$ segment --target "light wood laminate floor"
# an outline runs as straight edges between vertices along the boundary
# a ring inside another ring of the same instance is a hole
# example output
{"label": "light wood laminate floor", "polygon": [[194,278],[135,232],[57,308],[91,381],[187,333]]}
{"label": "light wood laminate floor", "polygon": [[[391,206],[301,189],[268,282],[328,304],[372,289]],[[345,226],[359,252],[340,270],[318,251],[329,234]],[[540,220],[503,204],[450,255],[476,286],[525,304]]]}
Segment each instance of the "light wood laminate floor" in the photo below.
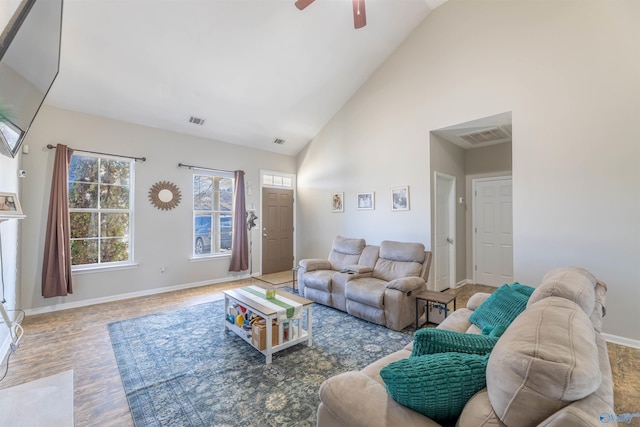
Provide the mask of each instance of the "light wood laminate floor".
{"label": "light wood laminate floor", "polygon": [[[1,389],[48,376],[70,369],[74,369],[75,403],[75,426],[134,427],[106,326],[111,322],[198,304],[222,298],[221,291],[253,283],[262,283],[251,279],[232,282],[184,290],[44,314],[29,316],[23,322],[25,334],[19,348],[11,357],[8,375],[0,384]],[[640,350],[627,347],[609,344],[609,350],[614,378],[616,413],[640,413]],[[469,296],[476,292],[494,289],[478,285],[468,285],[454,291],[458,294],[457,307],[464,307]],[[631,425],[640,425],[640,418],[635,418]]]}

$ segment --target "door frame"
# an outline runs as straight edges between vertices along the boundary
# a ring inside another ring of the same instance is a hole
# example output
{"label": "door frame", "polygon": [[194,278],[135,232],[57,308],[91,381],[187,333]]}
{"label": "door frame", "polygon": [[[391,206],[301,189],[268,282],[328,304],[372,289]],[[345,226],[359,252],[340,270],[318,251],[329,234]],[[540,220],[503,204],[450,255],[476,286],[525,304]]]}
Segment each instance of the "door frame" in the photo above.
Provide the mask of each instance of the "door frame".
{"label": "door frame", "polygon": [[[472,207],[472,228],[471,232],[472,236],[472,263],[473,283],[477,285],[477,255],[476,251],[477,235],[476,231],[477,223],[477,196],[476,191],[478,182],[496,181],[511,180],[512,190],[512,204],[513,202],[513,179],[512,175],[502,175],[498,176],[492,176],[488,177],[474,178],[471,180],[472,184],[472,189],[471,193],[472,201],[471,205]],[[513,246],[512,248],[512,259],[513,257]],[[512,229],[512,236],[513,234],[513,227]]]}
{"label": "door frame", "polygon": [[[434,171],[434,234],[433,238],[434,258],[433,262],[434,270],[434,275],[433,286],[436,290],[437,272],[438,264],[437,260],[438,254],[436,240],[438,233],[437,227],[438,225],[438,218],[437,207],[439,197],[445,197],[448,205],[448,217],[445,219],[449,229],[449,234],[453,241],[449,250],[449,289],[456,289],[456,248],[457,244],[456,233],[456,205],[455,201],[456,187],[456,177],[438,171]],[[445,179],[449,184],[447,193],[441,196],[438,191],[438,182]]]}
{"label": "door frame", "polygon": [[[297,185],[296,174],[269,170],[260,169],[260,174],[259,178],[260,182],[258,199],[258,207],[254,210],[257,211],[259,225],[255,229],[259,231],[260,247],[258,261],[261,270],[257,272],[253,272],[253,276],[258,276],[262,274],[263,257],[262,238],[262,220],[263,188],[292,189],[293,193],[293,266],[297,265],[297,211],[296,207],[297,203]],[[292,182],[292,186],[290,187],[264,184],[264,175],[273,175],[275,176],[291,178]]]}

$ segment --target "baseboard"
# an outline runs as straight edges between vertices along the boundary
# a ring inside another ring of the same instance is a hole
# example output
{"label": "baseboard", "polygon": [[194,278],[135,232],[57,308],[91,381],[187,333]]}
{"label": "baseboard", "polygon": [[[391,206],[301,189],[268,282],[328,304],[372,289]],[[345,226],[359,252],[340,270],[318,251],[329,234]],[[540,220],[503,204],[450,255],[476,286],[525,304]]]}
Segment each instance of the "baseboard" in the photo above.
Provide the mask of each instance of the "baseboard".
{"label": "baseboard", "polygon": [[630,347],[640,349],[640,340],[636,340],[628,338],[605,333],[601,333],[607,342],[611,343]]}
{"label": "baseboard", "polygon": [[469,284],[473,284],[473,282],[468,279],[465,279],[461,281],[457,283],[456,282],[455,289],[457,289]]}
{"label": "baseboard", "polygon": [[210,280],[154,289],[117,295],[74,302],[64,303],[24,310],[26,315],[32,315],[48,313],[63,310],[117,301],[139,297],[152,295],[209,285],[229,282],[249,278],[248,274],[243,275],[223,278],[214,280]]}

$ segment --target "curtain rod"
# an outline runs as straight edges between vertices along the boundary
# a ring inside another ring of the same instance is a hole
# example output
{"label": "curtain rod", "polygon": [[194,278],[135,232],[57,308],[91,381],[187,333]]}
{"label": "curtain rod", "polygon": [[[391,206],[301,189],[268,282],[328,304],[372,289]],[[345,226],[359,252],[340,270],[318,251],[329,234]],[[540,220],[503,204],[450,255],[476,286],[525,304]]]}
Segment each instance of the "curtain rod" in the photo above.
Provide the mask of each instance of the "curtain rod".
{"label": "curtain rod", "polygon": [[189,165],[181,163],[178,163],[178,167],[181,167],[191,169],[195,169],[209,171],[216,172],[231,173],[235,173],[235,171],[231,171],[222,169],[216,169],[212,168]]}
{"label": "curtain rod", "polygon": [[[137,157],[122,155],[106,153],[86,150],[76,149],[69,147],[70,150],[81,152],[94,154],[112,156],[125,158],[132,159],[136,161],[142,161],[142,162],[146,161],[146,157]],[[58,146],[56,146],[49,144],[47,146],[48,149],[54,149]]]}

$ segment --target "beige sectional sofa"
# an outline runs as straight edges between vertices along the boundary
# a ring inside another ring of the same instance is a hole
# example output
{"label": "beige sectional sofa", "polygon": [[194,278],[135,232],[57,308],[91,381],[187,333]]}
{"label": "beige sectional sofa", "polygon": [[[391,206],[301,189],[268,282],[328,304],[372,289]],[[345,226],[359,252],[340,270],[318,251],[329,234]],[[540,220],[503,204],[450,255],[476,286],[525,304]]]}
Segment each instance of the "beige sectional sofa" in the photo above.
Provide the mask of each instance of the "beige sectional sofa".
{"label": "beige sectional sofa", "polygon": [[[553,426],[563,427],[601,425],[600,415],[614,414],[612,378],[606,343],[601,333],[606,287],[585,269],[569,267],[550,271],[530,297],[525,310],[517,316],[499,339],[488,359],[486,370],[486,388],[476,393],[466,404],[455,425],[459,427],[506,426],[510,427]],[[317,419],[319,427],[354,426],[368,427],[383,426],[439,426],[437,422],[396,402],[388,394],[380,374],[380,370],[391,363],[411,356],[413,343],[377,361],[358,372],[347,372],[328,379],[321,386]],[[470,315],[488,298],[490,294],[476,294],[469,300],[466,308],[460,309],[448,316],[439,328],[468,333],[480,333],[479,329],[469,321]],[[616,425],[616,421],[607,419],[608,425]]]}
{"label": "beige sectional sofa", "polygon": [[366,245],[365,239],[356,239],[337,236],[332,246],[328,259],[307,259],[299,261],[298,282],[300,295],[318,303],[336,308],[352,315],[395,330],[401,330],[410,325],[415,319],[415,292],[426,288],[432,254],[419,243],[384,241],[379,245]]}

